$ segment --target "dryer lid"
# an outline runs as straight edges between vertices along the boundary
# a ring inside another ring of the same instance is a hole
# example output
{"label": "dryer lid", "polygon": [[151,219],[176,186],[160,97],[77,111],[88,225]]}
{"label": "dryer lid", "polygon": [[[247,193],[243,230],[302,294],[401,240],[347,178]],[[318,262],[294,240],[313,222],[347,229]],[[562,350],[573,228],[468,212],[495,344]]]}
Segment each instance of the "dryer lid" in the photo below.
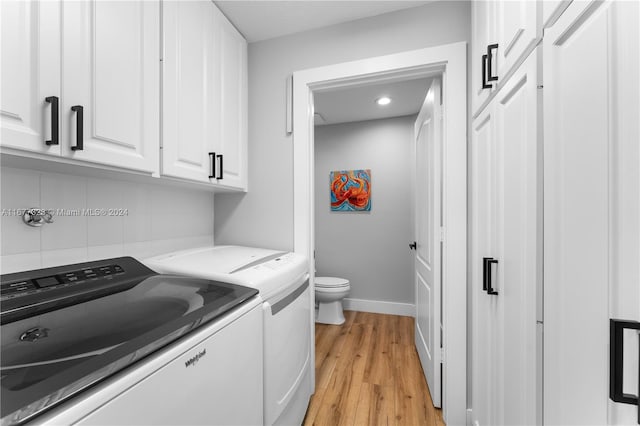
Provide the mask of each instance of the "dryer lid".
{"label": "dryer lid", "polygon": [[350,282],[346,279],[335,277],[315,277],[315,287],[328,288],[340,287],[344,287],[349,286]]}

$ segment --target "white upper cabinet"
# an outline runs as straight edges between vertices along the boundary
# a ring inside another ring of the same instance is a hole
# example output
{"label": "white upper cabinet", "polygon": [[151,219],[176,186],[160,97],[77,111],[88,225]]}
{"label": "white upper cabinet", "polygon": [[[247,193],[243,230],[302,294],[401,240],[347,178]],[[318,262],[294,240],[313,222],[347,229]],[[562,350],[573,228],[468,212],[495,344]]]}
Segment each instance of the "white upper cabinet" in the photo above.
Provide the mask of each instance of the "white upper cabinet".
{"label": "white upper cabinet", "polygon": [[538,33],[537,18],[537,12],[538,2],[529,0],[514,1],[505,0],[496,2],[497,44],[497,56],[496,63],[492,65],[497,68],[498,77],[504,79],[516,64],[535,44],[541,34]]}
{"label": "white upper cabinet", "polygon": [[503,86],[517,68],[533,50],[542,37],[542,29],[538,19],[538,10],[542,8],[542,3],[530,0],[501,0],[499,1],[475,1],[471,2],[472,12],[472,32],[473,36],[472,47],[472,109],[476,118],[482,109],[486,106],[489,98]]}
{"label": "white upper cabinet", "polygon": [[472,111],[476,112],[489,97],[492,92],[496,89],[496,85],[489,81],[489,66],[488,47],[491,43],[495,43],[495,33],[494,26],[489,24],[492,20],[492,16],[494,15],[495,3],[491,1],[480,0],[471,2],[472,14],[472,34],[473,36],[471,45],[472,55],[471,63],[472,77]]}
{"label": "white upper cabinet", "polygon": [[56,1],[46,2],[4,1],[0,3],[1,27],[1,70],[0,125],[1,129],[0,143],[3,147],[60,155],[60,122],[54,118],[58,115],[60,92],[60,42],[61,38],[60,17],[60,3]]}
{"label": "white upper cabinet", "polygon": [[14,148],[151,173],[158,170],[159,109],[159,1],[111,2],[99,1],[65,2],[9,1],[2,4],[2,146]]}
{"label": "white upper cabinet", "polygon": [[162,175],[203,182],[233,189],[246,189],[247,129],[247,45],[245,40],[212,2],[205,0],[185,2],[164,2],[163,7],[163,120]]}
{"label": "white upper cabinet", "polygon": [[246,189],[247,183],[247,76],[247,42],[243,37],[224,16],[220,11],[216,10],[219,34],[220,82],[221,89],[220,94],[221,105],[220,112],[220,137],[216,149],[222,155],[219,159],[218,167],[221,171],[219,184],[237,188]]}
{"label": "white upper cabinet", "polygon": [[209,183],[210,177],[215,175],[213,168],[215,163],[214,152],[219,125],[219,86],[220,72],[215,48],[216,38],[214,23],[215,5],[209,1],[193,1],[187,2],[169,1],[163,3],[163,118],[162,175]]}
{"label": "white upper cabinet", "polygon": [[[158,170],[159,107],[159,1],[128,2],[102,1],[93,0],[80,2],[65,2],[63,9],[63,62],[64,66],[62,104],[62,118],[65,125],[63,153],[78,159],[148,172],[153,172]],[[82,148],[77,132],[82,115]]]}

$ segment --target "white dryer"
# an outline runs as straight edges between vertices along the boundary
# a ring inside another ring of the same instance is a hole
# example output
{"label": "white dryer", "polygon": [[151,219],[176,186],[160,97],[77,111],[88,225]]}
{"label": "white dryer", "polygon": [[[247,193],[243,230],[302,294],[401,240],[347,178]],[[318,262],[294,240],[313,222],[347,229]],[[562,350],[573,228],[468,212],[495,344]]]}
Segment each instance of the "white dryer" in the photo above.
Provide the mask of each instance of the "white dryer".
{"label": "white dryer", "polygon": [[158,272],[179,274],[234,283],[257,289],[263,301],[264,331],[264,422],[267,426],[302,424],[312,392],[311,340],[312,320],[310,299],[313,286],[309,286],[308,260],[299,254],[256,248],[233,246],[218,246],[185,250],[149,258],[143,263]]}

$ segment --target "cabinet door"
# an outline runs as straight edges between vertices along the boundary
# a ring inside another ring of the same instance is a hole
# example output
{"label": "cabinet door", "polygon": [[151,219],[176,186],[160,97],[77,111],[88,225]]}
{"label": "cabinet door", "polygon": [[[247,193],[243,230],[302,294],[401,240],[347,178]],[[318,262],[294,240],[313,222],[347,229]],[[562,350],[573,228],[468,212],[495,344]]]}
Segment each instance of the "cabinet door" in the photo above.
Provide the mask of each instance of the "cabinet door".
{"label": "cabinet door", "polygon": [[220,87],[221,108],[220,113],[220,137],[216,151],[223,155],[222,180],[217,180],[219,184],[237,188],[246,189],[247,179],[247,44],[245,39],[218,10],[217,17],[219,35]]}
{"label": "cabinet door", "polygon": [[214,14],[217,9],[211,1],[171,1],[163,3],[163,117],[162,174],[196,181],[209,182],[212,172],[214,145],[219,130],[219,68],[215,45],[216,40]]}
{"label": "cabinet door", "polygon": [[573,0],[545,0],[541,2],[542,4],[542,18],[540,23],[543,28],[547,28],[554,24],[559,17],[561,15],[571,2]]}
{"label": "cabinet door", "polygon": [[538,5],[536,1],[524,0],[504,0],[496,2],[497,10],[496,16],[497,28],[497,41],[498,45],[496,63],[494,66],[497,70],[500,82],[508,73],[527,50],[536,42],[538,37],[537,19],[537,9]]}
{"label": "cabinet door", "polygon": [[0,118],[1,136],[0,141],[2,146],[56,155],[60,154],[60,145],[47,145],[45,141],[52,141],[52,119],[54,104],[44,101],[48,97],[60,97],[60,12],[61,4],[57,1],[46,2],[24,1],[4,1],[0,3],[1,27],[1,77]]}
{"label": "cabinet door", "polygon": [[[65,2],[63,6],[64,25],[63,54],[63,123],[66,130],[63,152],[76,159],[149,172],[157,171],[159,143],[159,5],[158,0],[144,1],[92,1]],[[72,111],[71,106],[83,106],[83,150],[71,150],[78,140],[76,132],[79,113]]]}
{"label": "cabinet door", "polygon": [[483,257],[497,257],[496,248],[496,215],[497,177],[495,123],[494,107],[491,105],[474,121],[471,148],[471,218],[471,254],[470,258],[471,284],[472,337],[471,346],[471,390],[472,424],[476,426],[496,425],[496,403],[498,398],[496,361],[497,349],[495,341],[495,333],[498,328],[495,296],[488,295],[485,288]]}
{"label": "cabinet door", "polygon": [[[609,318],[640,321],[640,271],[638,267],[640,255],[640,191],[639,163],[640,69],[640,4],[636,2],[603,1],[582,2],[574,1],[554,25],[544,32],[544,277],[544,423],[548,425],[589,424],[636,424],[639,406],[613,402],[609,397],[610,376]],[[625,339],[624,369],[624,392],[638,395],[638,334],[629,332]]]}
{"label": "cabinet door", "polygon": [[[472,73],[472,102],[473,112],[477,113],[479,109],[488,98],[495,88],[483,88],[483,68],[484,64],[482,56],[486,54],[488,45],[494,43],[495,27],[495,5],[493,1],[480,0],[471,2],[472,22],[472,32],[473,36],[471,45],[472,53],[471,65]],[[491,70],[487,68],[485,79],[486,80]]]}
{"label": "cabinet door", "polygon": [[535,52],[518,69],[492,102],[495,108],[496,138],[498,140],[501,190],[499,198],[497,218],[499,222],[496,230],[499,240],[499,261],[497,288],[501,309],[498,363],[503,397],[500,402],[501,417],[498,424],[512,425],[541,424],[536,407],[540,399],[536,380],[543,372],[538,368],[542,350],[537,344],[537,290],[541,284],[540,279],[541,258],[540,254],[541,206],[538,200],[539,192],[539,180],[538,127],[537,58]]}

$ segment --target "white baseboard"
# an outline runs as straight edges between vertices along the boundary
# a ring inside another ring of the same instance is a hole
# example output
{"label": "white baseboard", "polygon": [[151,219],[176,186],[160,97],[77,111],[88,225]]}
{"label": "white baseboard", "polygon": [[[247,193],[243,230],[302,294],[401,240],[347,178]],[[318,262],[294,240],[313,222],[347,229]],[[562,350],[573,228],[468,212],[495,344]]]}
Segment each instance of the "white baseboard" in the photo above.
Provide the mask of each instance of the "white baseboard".
{"label": "white baseboard", "polygon": [[343,308],[346,310],[396,315],[415,317],[415,304],[371,300],[345,298],[343,301]]}

